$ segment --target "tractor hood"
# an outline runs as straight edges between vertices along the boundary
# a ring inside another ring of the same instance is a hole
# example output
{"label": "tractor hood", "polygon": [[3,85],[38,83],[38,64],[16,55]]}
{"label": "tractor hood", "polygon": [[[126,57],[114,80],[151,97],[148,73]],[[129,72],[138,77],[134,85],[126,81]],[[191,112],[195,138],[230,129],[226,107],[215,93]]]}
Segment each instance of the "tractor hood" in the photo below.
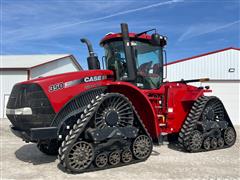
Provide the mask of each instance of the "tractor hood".
{"label": "tractor hood", "polygon": [[65,103],[66,103],[75,96],[85,91],[87,91],[91,89],[99,87],[104,86],[113,81],[113,72],[109,70],[86,70],[88,71],[83,71],[73,72],[56,75],[39,78],[19,83],[14,86],[27,86],[33,84],[34,84],[40,87],[44,92],[48,98],[55,112],[58,112]]}
{"label": "tractor hood", "polygon": [[[31,83],[44,84],[48,82],[64,81],[68,81],[75,80],[81,78],[85,78],[86,83],[90,79],[91,79],[92,76],[95,81],[97,77],[95,76],[106,76],[111,77],[113,76],[113,72],[109,70],[85,70],[87,71],[82,71],[72,72],[60,74],[49,76],[44,77],[40,77],[36,79],[26,81],[19,83],[22,84],[27,84]],[[89,76],[89,79],[88,78]]]}

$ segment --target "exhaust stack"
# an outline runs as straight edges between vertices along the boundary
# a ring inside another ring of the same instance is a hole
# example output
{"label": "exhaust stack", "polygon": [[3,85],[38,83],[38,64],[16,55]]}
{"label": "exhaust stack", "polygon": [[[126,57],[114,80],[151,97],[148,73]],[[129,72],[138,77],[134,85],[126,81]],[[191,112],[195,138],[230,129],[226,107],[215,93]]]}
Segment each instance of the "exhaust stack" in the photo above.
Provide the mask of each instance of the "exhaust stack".
{"label": "exhaust stack", "polygon": [[121,26],[121,31],[122,35],[123,43],[125,54],[127,66],[128,72],[128,79],[127,77],[126,81],[135,81],[136,79],[136,64],[135,57],[133,53],[134,51],[130,41],[129,35],[128,26],[126,23],[122,23]]}
{"label": "exhaust stack", "polygon": [[100,69],[100,63],[97,56],[95,54],[93,50],[92,45],[88,39],[83,38],[82,37],[81,42],[86,44],[89,52],[89,57],[87,58],[88,64],[88,68],[89,70],[96,69]]}

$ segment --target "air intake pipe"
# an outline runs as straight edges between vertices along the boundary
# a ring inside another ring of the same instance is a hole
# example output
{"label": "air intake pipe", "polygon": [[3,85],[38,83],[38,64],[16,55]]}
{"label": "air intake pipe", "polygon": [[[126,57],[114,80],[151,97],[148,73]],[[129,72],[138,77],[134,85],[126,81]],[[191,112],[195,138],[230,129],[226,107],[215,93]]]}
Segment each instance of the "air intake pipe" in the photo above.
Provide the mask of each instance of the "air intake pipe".
{"label": "air intake pipe", "polygon": [[97,56],[95,54],[93,50],[92,45],[88,39],[83,38],[82,37],[81,42],[86,44],[89,52],[89,57],[87,59],[88,64],[88,68],[89,70],[96,69],[100,69],[100,63]]}

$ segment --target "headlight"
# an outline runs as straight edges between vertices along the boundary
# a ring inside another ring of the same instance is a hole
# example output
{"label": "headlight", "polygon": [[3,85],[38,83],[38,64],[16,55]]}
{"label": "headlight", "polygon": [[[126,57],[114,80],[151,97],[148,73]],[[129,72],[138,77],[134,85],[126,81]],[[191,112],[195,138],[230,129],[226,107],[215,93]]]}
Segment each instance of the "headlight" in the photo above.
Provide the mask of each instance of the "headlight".
{"label": "headlight", "polygon": [[9,115],[32,115],[32,109],[29,107],[25,107],[23,108],[13,109],[9,109],[7,108],[6,110],[6,114]]}

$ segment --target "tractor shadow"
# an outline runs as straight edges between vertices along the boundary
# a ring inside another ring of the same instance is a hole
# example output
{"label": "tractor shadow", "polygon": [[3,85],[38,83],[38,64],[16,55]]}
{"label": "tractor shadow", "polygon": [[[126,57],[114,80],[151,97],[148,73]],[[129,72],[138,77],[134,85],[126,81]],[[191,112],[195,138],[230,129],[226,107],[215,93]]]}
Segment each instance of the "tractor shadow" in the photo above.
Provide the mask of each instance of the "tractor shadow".
{"label": "tractor shadow", "polygon": [[181,147],[178,141],[178,135],[176,134],[170,134],[172,135],[168,135],[167,140],[168,145],[167,143],[167,145],[169,149],[180,152],[185,153],[189,153],[182,147]]}
{"label": "tractor shadow", "polygon": [[27,144],[18,149],[15,153],[16,158],[24,162],[31,163],[34,165],[38,165],[43,164],[50,163],[54,162],[57,158],[57,156],[49,156],[39,151],[36,145],[37,144]]}
{"label": "tractor shadow", "polygon": [[152,150],[151,156],[159,156],[160,154],[158,151],[154,150]]}
{"label": "tractor shadow", "polygon": [[187,151],[182,148],[178,143],[177,141],[171,141],[173,142],[170,141],[168,145],[167,145],[169,149],[170,149],[184,153],[187,153]]}

